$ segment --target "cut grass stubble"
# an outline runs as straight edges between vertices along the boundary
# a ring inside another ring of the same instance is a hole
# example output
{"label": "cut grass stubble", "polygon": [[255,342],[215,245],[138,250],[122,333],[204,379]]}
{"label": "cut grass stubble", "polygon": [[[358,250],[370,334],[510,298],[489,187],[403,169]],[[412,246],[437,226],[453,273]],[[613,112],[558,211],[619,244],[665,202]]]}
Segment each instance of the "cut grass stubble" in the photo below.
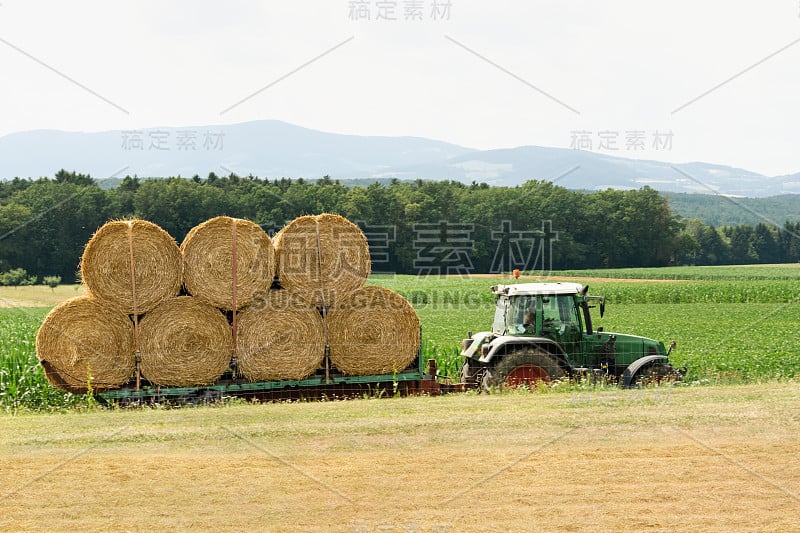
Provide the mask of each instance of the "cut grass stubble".
{"label": "cut grass stubble", "polygon": [[[800,481],[800,465],[790,459],[800,453],[799,384],[775,384],[765,389],[760,386],[681,388],[655,398],[649,391],[597,391],[583,397],[550,394],[454,395],[446,397],[264,405],[235,405],[184,410],[145,409],[0,418],[0,466],[7,490],[0,529],[33,530],[45,523],[52,529],[224,529],[265,528],[278,531],[402,530],[412,524],[421,531],[550,530],[796,530],[799,502],[794,491]],[[230,512],[229,502],[235,501],[237,512]]]}

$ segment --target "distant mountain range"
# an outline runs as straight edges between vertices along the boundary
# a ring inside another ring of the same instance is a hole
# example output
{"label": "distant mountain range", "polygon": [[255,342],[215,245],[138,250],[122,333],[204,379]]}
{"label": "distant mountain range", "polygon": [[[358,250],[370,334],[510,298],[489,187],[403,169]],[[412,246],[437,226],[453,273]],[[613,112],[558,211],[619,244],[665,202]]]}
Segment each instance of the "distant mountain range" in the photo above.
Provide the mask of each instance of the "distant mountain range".
{"label": "distant mountain range", "polygon": [[356,136],[321,132],[273,120],[264,120],[237,124],[183,128],[151,128],[132,131],[112,131],[92,133],[39,130],[9,134],[0,138],[0,178],[52,176],[60,168],[89,174],[98,179],[136,174],[141,177],[185,176],[232,173],[270,178],[290,177],[314,179],[325,175],[344,180],[429,179],[485,182],[491,185],[515,186],[531,179],[549,180],[571,189],[639,188],[648,185],[661,191],[755,197],[800,193],[800,174],[770,177],[742,169],[701,162],[678,164],[616,157],[601,153],[563,148],[529,146],[481,151],[444,142],[415,137]]}

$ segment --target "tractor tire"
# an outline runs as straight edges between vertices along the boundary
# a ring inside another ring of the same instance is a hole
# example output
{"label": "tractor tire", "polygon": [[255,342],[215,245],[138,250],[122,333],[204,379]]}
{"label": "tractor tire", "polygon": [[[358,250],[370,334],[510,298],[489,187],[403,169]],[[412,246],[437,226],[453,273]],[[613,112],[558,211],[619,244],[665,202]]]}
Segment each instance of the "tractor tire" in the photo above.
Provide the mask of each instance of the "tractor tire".
{"label": "tractor tire", "polygon": [[670,384],[680,380],[682,376],[680,372],[670,365],[665,363],[657,361],[644,366],[635,374],[630,383],[630,388],[642,388],[650,386],[659,386],[663,384]]}
{"label": "tractor tire", "polygon": [[528,349],[524,351],[517,351],[507,355],[487,374],[483,384],[484,389],[488,390],[492,387],[506,387],[515,388],[521,385],[531,386],[539,382],[550,382],[565,377],[566,373],[553,355],[537,349]]}

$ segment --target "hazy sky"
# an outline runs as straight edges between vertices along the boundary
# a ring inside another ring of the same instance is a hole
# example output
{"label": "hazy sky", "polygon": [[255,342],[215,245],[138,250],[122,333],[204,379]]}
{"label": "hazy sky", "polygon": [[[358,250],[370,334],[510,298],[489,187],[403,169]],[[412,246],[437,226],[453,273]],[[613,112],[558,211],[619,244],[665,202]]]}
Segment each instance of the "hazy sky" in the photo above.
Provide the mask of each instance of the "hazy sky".
{"label": "hazy sky", "polygon": [[37,128],[82,131],[118,130],[159,126],[193,126],[275,118],[317,130],[364,135],[408,135],[428,137],[481,149],[536,145],[568,148],[578,139],[596,151],[620,156],[681,162],[702,160],[774,175],[800,172],[800,1],[631,1],[309,0],[251,2],[159,1],[108,2],[0,0],[0,135]]}

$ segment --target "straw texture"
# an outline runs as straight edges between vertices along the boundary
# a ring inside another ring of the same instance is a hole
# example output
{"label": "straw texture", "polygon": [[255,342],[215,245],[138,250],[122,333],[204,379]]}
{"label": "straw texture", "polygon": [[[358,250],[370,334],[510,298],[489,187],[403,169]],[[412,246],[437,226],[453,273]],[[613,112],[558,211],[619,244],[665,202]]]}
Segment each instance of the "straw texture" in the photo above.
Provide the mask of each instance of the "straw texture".
{"label": "straw texture", "polygon": [[370,273],[371,265],[368,243],[362,231],[354,224],[343,217],[333,214],[298,217],[282,229],[274,238],[277,257],[277,274],[282,287],[299,295],[314,306],[327,307],[363,285]]}
{"label": "straw texture", "polygon": [[226,318],[219,310],[191,296],[181,296],[167,300],[142,318],[140,325],[141,372],[144,377],[153,383],[166,386],[190,386],[212,384],[228,369],[232,351],[232,333]]}
{"label": "straw texture", "polygon": [[333,305],[328,316],[328,327],[330,339],[330,354],[332,362],[343,373],[354,375],[386,374],[403,371],[417,356],[420,345],[420,322],[415,310],[402,296],[390,290],[376,286],[366,286],[356,291]]}
{"label": "straw texture", "polygon": [[299,380],[308,376],[321,366],[325,351],[324,326],[319,311],[304,301],[283,290],[272,290],[267,296],[263,306],[255,305],[242,311],[239,315],[237,345],[238,370],[250,381],[282,380]]}
{"label": "straw texture", "polygon": [[[128,314],[143,314],[154,308],[163,300],[178,294],[182,285],[181,258],[180,250],[172,237],[157,225],[143,220],[109,221],[95,233],[86,246],[81,261],[81,275],[89,294]],[[131,250],[133,254],[133,277],[131,265]]]}
{"label": "straw texture", "polygon": [[68,380],[68,376],[63,376],[60,371],[47,361],[41,361],[40,363],[43,369],[44,375],[48,383],[59,389],[75,394],[86,394],[88,391],[88,382],[80,386],[74,385]]}
{"label": "straw texture", "polygon": [[[216,307],[227,310],[233,310],[233,277],[234,253],[236,257],[236,309],[250,305],[255,295],[266,292],[272,284],[275,273],[275,251],[271,240],[260,226],[247,220],[221,216],[209,220],[195,227],[188,233],[181,246],[183,261],[185,287],[188,293]],[[236,240],[234,244],[234,225]]]}
{"label": "straw texture", "polygon": [[65,301],[56,307],[47,315],[37,333],[36,340],[36,353],[50,383],[59,388],[72,392],[86,392],[90,378],[93,390],[105,390],[117,388],[129,381],[133,375],[135,366],[133,325],[128,316],[88,296],[82,296]]}

